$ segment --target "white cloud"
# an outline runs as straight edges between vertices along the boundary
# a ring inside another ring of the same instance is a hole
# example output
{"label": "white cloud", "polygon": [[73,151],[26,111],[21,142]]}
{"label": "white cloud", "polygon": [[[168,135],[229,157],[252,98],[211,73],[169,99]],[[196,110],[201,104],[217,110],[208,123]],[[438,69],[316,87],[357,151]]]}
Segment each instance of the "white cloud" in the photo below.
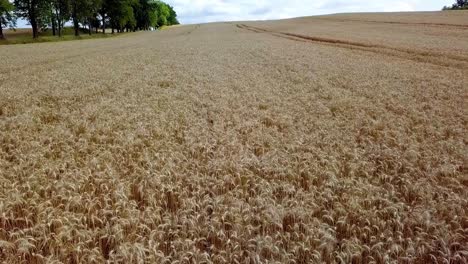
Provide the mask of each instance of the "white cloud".
{"label": "white cloud", "polygon": [[221,21],[246,20],[260,20],[285,18],[323,14],[347,12],[380,12],[403,11],[420,11],[439,10],[445,5],[449,5],[455,0],[375,0],[371,1],[357,0],[261,0],[254,1],[246,0],[165,0],[174,7],[178,14],[179,20],[183,23],[197,23]]}

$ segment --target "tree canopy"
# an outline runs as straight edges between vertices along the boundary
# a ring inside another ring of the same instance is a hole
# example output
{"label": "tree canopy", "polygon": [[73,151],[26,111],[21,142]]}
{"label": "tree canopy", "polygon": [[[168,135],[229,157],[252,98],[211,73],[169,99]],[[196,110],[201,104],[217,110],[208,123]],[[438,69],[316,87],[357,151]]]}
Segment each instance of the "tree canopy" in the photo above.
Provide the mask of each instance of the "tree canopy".
{"label": "tree canopy", "polygon": [[3,27],[14,27],[16,19],[13,13],[14,7],[13,3],[12,5],[8,0],[0,0],[0,39],[4,39],[3,32]]}
{"label": "tree canopy", "polygon": [[97,33],[100,28],[104,34],[106,28],[112,28],[112,33],[117,32],[142,30],[169,25],[179,24],[176,13],[173,7],[161,1],[153,0],[14,0],[14,5],[10,4],[9,0],[0,0],[0,20],[2,27],[11,26],[14,20],[14,14],[28,21],[32,28],[34,38],[38,37],[39,30],[51,28],[54,36],[56,33],[60,36],[63,28],[66,22],[71,21],[73,25],[75,34],[78,36],[83,29],[90,34],[94,31]]}
{"label": "tree canopy", "polygon": [[453,10],[464,9],[468,9],[468,0],[458,0],[451,6],[444,6],[443,10]]}

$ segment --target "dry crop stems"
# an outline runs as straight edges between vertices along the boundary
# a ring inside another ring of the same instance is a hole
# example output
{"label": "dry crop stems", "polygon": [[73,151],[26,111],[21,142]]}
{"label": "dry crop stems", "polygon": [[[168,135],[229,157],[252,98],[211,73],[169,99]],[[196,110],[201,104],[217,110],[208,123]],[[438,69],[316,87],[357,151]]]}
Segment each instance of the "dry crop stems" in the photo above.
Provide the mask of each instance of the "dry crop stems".
{"label": "dry crop stems", "polygon": [[[127,38],[5,47],[0,48],[0,110],[0,260],[5,263],[145,263],[445,263],[466,263],[468,255],[467,105],[466,69],[408,60],[382,53],[293,40],[263,32],[257,33],[225,23],[180,27],[169,30]],[[467,24],[455,13],[425,13],[309,18],[243,24],[273,31],[387,45],[401,49],[427,50],[453,56],[468,57],[467,36],[461,27],[430,26],[422,23]],[[398,20],[407,24],[378,23]]]}

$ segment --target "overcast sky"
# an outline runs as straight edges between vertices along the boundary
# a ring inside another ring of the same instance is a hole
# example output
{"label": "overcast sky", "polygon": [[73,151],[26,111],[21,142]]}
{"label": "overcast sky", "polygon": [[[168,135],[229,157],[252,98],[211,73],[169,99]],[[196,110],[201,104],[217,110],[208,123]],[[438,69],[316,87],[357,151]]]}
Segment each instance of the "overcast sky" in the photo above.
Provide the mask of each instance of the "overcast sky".
{"label": "overcast sky", "polygon": [[440,10],[445,5],[449,5],[455,2],[455,0],[366,0],[265,0],[165,0],[174,7],[182,24],[221,21],[246,20],[257,20],[287,18],[293,17],[346,12],[379,12],[402,11],[427,11]]}
{"label": "overcast sky", "polygon": [[[403,11],[429,11],[440,10],[443,6],[452,4],[456,0],[358,0],[165,0],[165,2],[173,6],[178,14],[179,21],[184,24],[188,24],[221,21],[258,20],[288,18],[302,16],[349,12],[380,12]],[[19,20],[18,27],[26,27],[25,21]]]}

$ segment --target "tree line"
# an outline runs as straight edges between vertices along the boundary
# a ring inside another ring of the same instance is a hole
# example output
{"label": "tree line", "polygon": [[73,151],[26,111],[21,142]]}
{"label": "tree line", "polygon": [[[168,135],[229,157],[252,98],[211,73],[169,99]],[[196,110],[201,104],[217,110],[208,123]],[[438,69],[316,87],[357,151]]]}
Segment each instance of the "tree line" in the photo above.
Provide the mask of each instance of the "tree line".
{"label": "tree line", "polygon": [[118,32],[142,30],[169,25],[179,24],[176,13],[173,7],[161,1],[155,0],[14,0],[12,4],[9,0],[0,0],[0,38],[4,38],[3,33],[3,27],[15,27],[17,18],[21,18],[27,20],[31,26],[33,38],[38,38],[40,30],[51,29],[53,35],[62,36],[64,27],[67,22],[71,22],[73,26],[75,36],[79,36],[80,29],[84,29],[90,34],[94,32],[98,33],[99,29],[102,29],[101,33],[105,33],[106,28],[110,28],[113,33]]}
{"label": "tree line", "polygon": [[451,6],[445,6],[444,5],[443,10],[455,10],[468,9],[468,0],[458,0]]}

